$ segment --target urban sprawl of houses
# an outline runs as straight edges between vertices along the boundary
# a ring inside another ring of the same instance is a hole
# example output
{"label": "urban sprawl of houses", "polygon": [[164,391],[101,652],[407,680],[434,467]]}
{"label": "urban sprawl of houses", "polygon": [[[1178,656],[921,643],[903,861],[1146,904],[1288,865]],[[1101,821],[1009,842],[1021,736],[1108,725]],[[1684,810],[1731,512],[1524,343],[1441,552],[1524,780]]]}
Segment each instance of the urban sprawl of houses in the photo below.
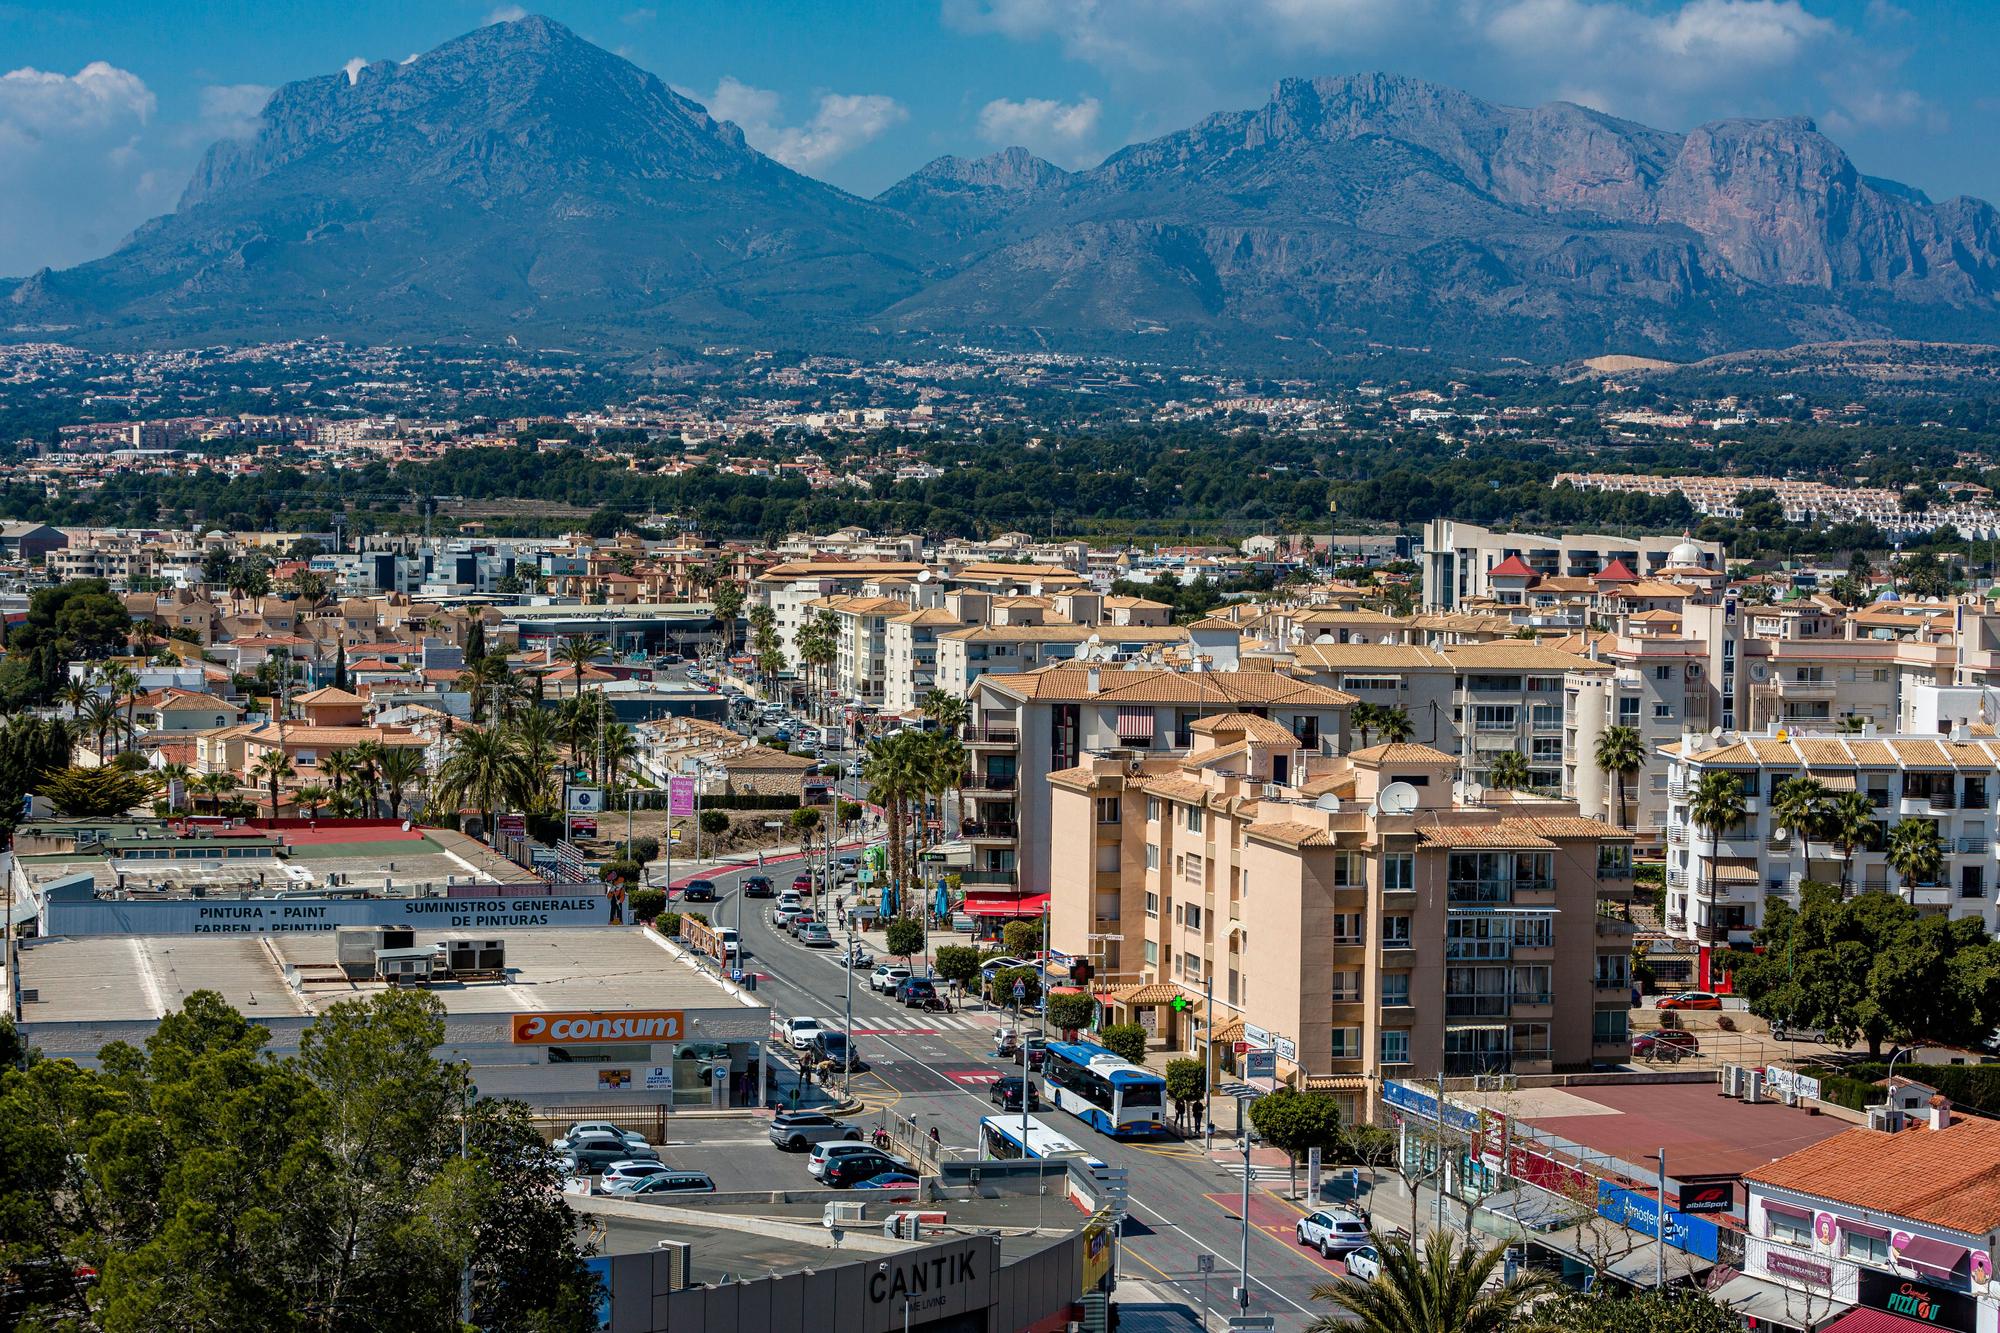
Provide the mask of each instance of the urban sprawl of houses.
{"label": "urban sprawl of houses", "polygon": [[[1855,608],[1826,592],[1848,567],[1733,575],[1721,545],[1680,536],[1540,535],[1435,519],[1417,537],[1255,537],[1227,546],[1119,547],[1007,534],[983,541],[846,529],[765,543],[673,536],[373,535],[0,525],[0,601],[12,639],[48,587],[101,578],[133,621],[124,643],[60,667],[68,684],[41,712],[75,721],[74,764],[133,768],[161,781],[159,809],[78,818],[33,792],[15,830],[9,917],[36,934],[8,958],[14,1012],[44,1050],[86,1057],[106,1038],[143,1032],[192,987],[256,991],[241,969],[272,966],[290,1000],[282,1038],[355,973],[346,935],[364,933],[362,969],[435,965],[412,922],[470,931],[534,972],[536,1011],[675,1012],[734,1073],[772,1053],[754,994],[711,972],[676,971],[639,993],[612,976],[658,954],[628,932],[564,933],[624,920],[625,894],[599,877],[625,809],[685,783],[695,801],[827,806],[871,739],[943,726],[956,731],[966,761],[913,836],[936,925],[994,941],[1008,922],[1046,923],[1045,980],[1082,986],[1164,1054],[1206,1057],[1216,1080],[1270,1078],[1334,1098],[1344,1121],[1394,1128],[1394,1161],[1414,1180],[1439,1169],[1427,1124],[1456,1144],[1435,1183],[1532,1229],[1578,1191],[1623,1240],[1610,1273],[1633,1284],[1698,1274],[1760,1327],[1819,1328],[1844,1310],[1931,1311],[1931,1326],[1991,1331],[2000,1317],[2000,1124],[1958,1109],[1923,1078],[1928,1065],[1985,1061],[1979,1050],[1918,1050],[1867,1112],[1838,1104],[1790,1042],[1738,1007],[1682,1012],[1655,1000],[1682,988],[1728,1004],[1741,948],[1811,880],[1900,898],[1923,914],[2000,930],[2000,614],[1980,599],[1901,596],[1885,579]],[[475,795],[448,821],[420,796],[500,710],[559,710],[582,698],[625,729],[630,748],[564,783],[592,795],[547,835]],[[268,417],[77,426],[16,479],[85,489],[114,470],[174,471],[188,439],[284,434],[334,466],[364,455],[410,460],[473,441],[457,424]],[[454,1008],[448,1030],[490,1089],[557,1111],[630,1101],[686,1109],[735,1097],[739,1081],[670,1075],[621,1085],[584,1063],[510,1063],[493,1012]],[[1699,512],[1727,515],[1745,486],[1768,487],[1794,519],[1850,515],[1896,531],[1896,494],[1800,483],[1570,474],[1556,484],[1685,493]],[[1862,797],[1875,836],[1817,836],[1780,810],[1779,787],[1804,776],[1829,798]],[[1204,579],[1223,591],[1262,572],[1278,582],[1177,622],[1169,591]],[[760,424],[866,428],[925,420],[918,405]],[[1927,519],[1992,536],[1987,497],[1965,491]],[[767,704],[809,716],[785,747],[758,743],[753,722]],[[1913,820],[1934,834],[1936,855],[1917,862],[1891,845]],[[1225,410],[1310,414],[1291,399],[1243,397]],[[818,485],[844,484],[807,456],[787,464]],[[695,1059],[678,1050],[621,1056],[641,1066]],[[939,722],[938,696],[963,700],[963,716]],[[643,412],[599,424],[661,426]],[[257,468],[254,453],[202,464]]]}

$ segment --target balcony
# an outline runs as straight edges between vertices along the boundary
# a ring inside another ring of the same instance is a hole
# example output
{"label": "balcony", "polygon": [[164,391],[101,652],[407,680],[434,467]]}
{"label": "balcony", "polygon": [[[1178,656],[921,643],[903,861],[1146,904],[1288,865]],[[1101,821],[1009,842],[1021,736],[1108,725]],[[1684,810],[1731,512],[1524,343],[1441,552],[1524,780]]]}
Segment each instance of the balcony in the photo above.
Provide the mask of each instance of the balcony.
{"label": "balcony", "polygon": [[1957,840],[1957,850],[1960,854],[1983,855],[1988,851],[1988,841],[1982,837],[1963,837]]}
{"label": "balcony", "polygon": [[963,822],[961,834],[964,839],[971,842],[993,841],[1002,842],[1012,842],[1018,835],[1018,824],[1010,819],[988,819]]}
{"label": "balcony", "polygon": [[966,745],[973,748],[1011,748],[1017,745],[1019,740],[1019,729],[1016,723],[994,724],[967,727],[963,740]]}
{"label": "balcony", "polygon": [[965,790],[969,794],[977,795],[983,793],[1011,794],[1017,787],[1017,774],[1010,772],[1006,773],[984,772],[975,770],[967,776]]}
{"label": "balcony", "polygon": [[1780,699],[1808,701],[1813,700],[1831,700],[1837,697],[1838,685],[1836,681],[1820,680],[1804,680],[1790,679],[1781,676],[1773,682],[1776,693]]}
{"label": "balcony", "polygon": [[1666,837],[1669,845],[1678,847],[1687,845],[1689,838],[1689,829],[1686,824],[1671,823],[1666,826]]}
{"label": "balcony", "polygon": [[1941,884],[1904,884],[1902,888],[1903,896],[1912,904],[1921,907],[1940,907],[1949,906],[1953,900],[1953,891],[1950,886]]}
{"label": "balcony", "polygon": [[1941,806],[1935,803],[1936,798],[1927,795],[1904,795],[1898,802],[1897,807],[1899,814],[1906,816],[1926,816],[1939,809],[1950,809],[1949,797],[1943,797],[1946,803]]}
{"label": "balcony", "polygon": [[1018,881],[1018,872],[1014,869],[974,869],[959,872],[961,885],[968,888],[976,886],[985,887],[1014,887]]}

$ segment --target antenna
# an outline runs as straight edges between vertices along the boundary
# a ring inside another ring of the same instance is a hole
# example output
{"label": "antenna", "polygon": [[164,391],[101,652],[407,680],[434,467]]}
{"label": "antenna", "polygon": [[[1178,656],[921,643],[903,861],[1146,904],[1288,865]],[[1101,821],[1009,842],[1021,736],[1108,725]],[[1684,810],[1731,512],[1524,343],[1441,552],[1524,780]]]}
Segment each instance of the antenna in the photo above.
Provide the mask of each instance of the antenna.
{"label": "antenna", "polygon": [[1418,807],[1420,798],[1417,790],[1411,783],[1396,781],[1383,786],[1377,794],[1376,804],[1382,814],[1408,814]]}

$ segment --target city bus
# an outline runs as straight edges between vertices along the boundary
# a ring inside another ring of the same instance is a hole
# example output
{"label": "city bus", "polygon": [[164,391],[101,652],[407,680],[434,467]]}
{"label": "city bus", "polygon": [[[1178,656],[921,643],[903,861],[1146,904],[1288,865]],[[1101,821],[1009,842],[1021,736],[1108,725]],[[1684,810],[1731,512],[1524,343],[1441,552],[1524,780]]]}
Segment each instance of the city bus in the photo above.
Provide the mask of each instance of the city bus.
{"label": "city bus", "polygon": [[1046,1123],[1031,1116],[1004,1115],[985,1118],[980,1123],[981,1158],[987,1160],[1050,1160],[1077,1159],[1085,1164],[1093,1176],[1101,1178],[1107,1167],[1103,1161],[1089,1155],[1078,1145],[1062,1136]]}
{"label": "city bus", "polygon": [[1051,1101],[1057,1108],[1075,1115],[1099,1131],[1119,1138],[1164,1134],[1165,1077],[1127,1061],[1105,1047],[1086,1042],[1050,1042],[1047,1047],[1044,1074]]}

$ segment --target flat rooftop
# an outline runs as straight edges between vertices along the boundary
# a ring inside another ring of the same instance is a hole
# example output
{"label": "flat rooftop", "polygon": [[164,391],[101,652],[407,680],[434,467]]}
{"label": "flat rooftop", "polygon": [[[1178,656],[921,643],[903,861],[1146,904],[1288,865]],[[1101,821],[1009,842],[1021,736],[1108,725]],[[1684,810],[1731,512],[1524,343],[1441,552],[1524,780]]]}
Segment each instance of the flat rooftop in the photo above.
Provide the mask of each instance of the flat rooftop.
{"label": "flat rooftop", "polygon": [[[299,934],[60,937],[24,942],[17,956],[22,985],[38,993],[21,1013],[25,1024],[153,1021],[178,1008],[197,990],[213,990],[248,1016],[261,1019],[310,1018],[335,1003],[385,989],[384,982],[348,980],[336,971],[336,936],[331,931]],[[445,981],[422,988],[442,1002],[449,1016],[503,1015],[521,1012],[647,1009],[766,1009],[756,998],[733,996],[708,977],[673,957],[642,929],[621,927],[420,932],[418,942],[449,938],[499,938],[506,944],[506,973],[493,980]],[[287,965],[311,973],[297,989],[287,982]]]}
{"label": "flat rooftop", "polygon": [[1719,1082],[1661,1082],[1528,1089],[1502,1094],[1455,1094],[1455,1100],[1504,1110],[1542,1132],[1639,1168],[1635,1176],[1650,1179],[1653,1168],[1644,1164],[1648,1155],[1665,1148],[1670,1176],[1734,1176],[1851,1128],[1850,1122],[1772,1101],[1749,1104],[1721,1095]]}

